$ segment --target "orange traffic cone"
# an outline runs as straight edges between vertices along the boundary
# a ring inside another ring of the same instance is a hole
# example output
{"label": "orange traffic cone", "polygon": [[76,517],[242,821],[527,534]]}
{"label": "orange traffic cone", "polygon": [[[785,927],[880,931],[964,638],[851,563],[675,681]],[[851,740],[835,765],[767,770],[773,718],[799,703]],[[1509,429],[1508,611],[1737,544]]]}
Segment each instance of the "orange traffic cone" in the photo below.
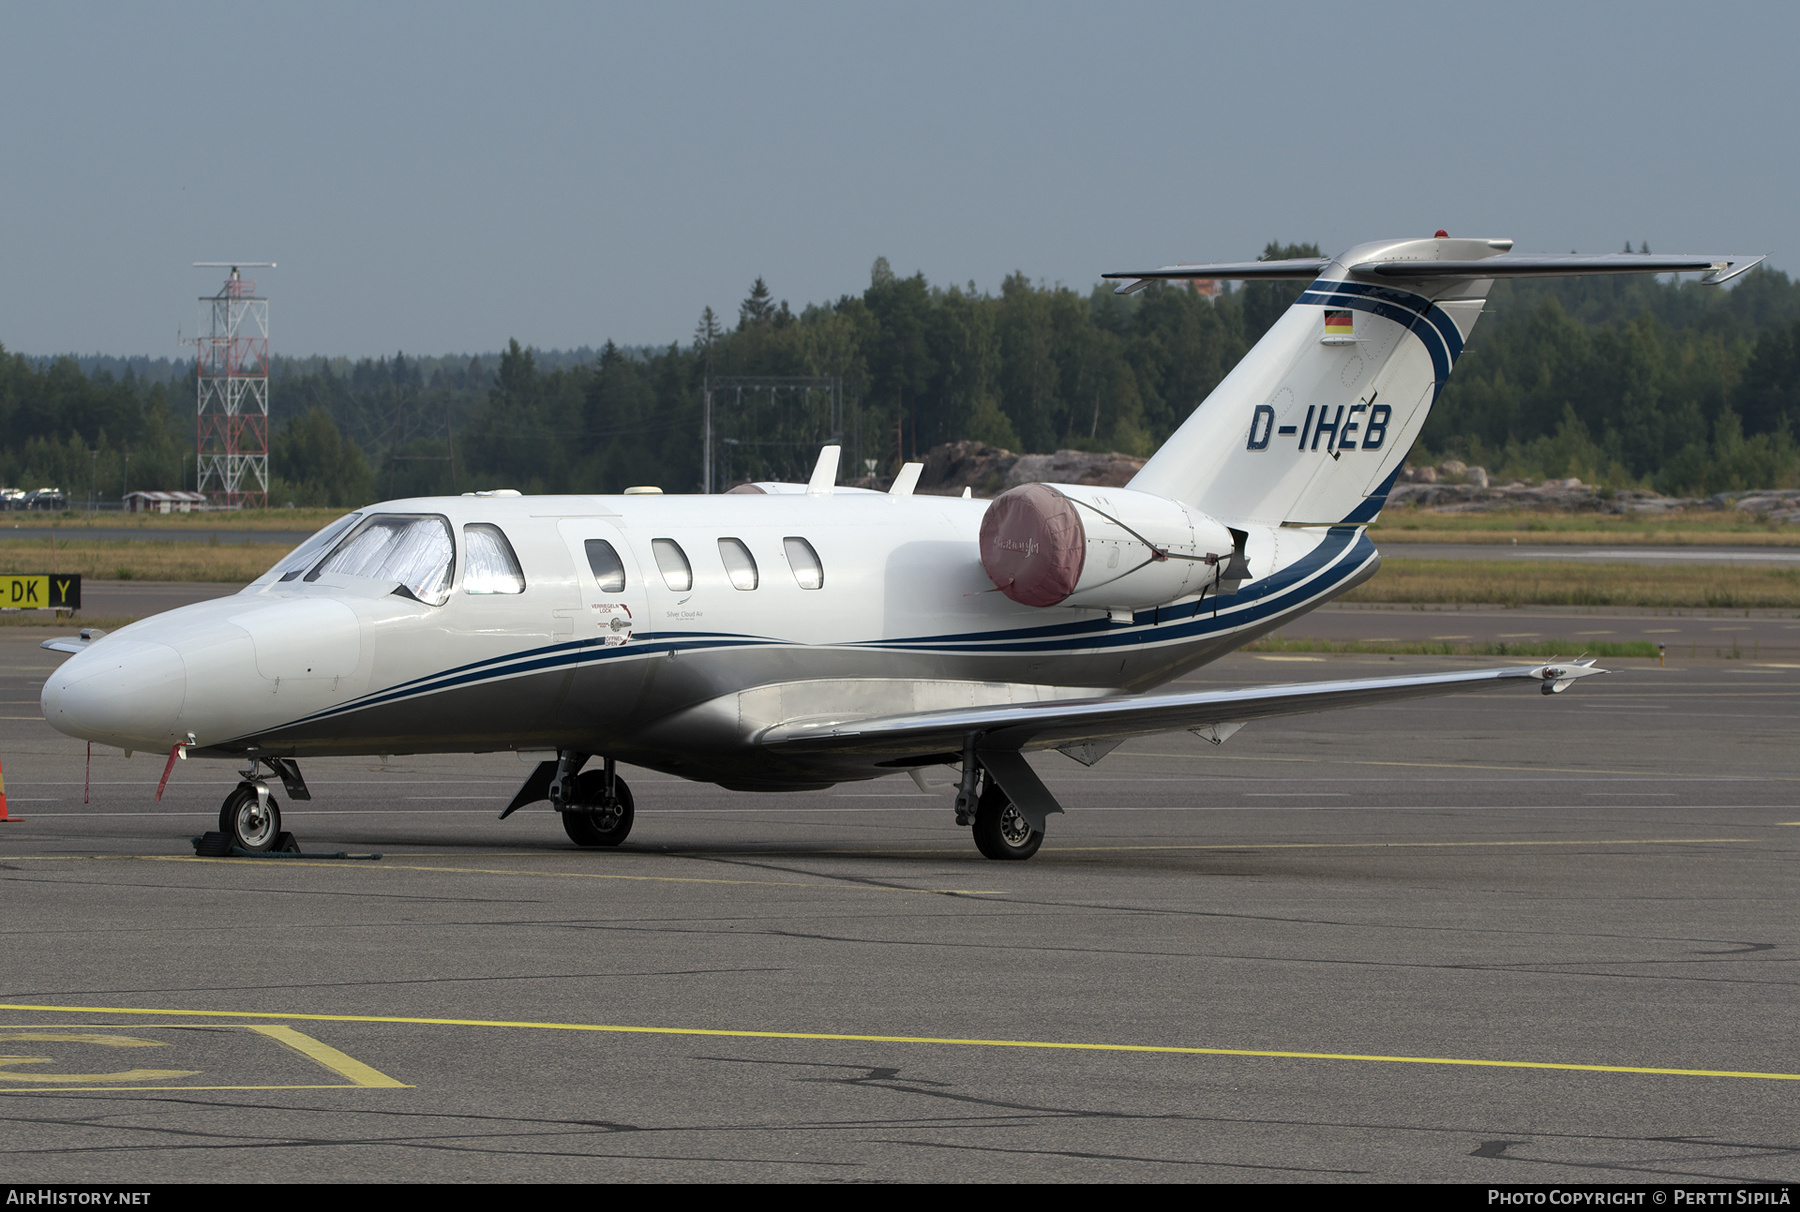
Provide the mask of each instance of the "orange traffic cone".
{"label": "orange traffic cone", "polygon": [[21,818],[11,818],[7,812],[3,770],[0,770],[0,822],[10,822]]}

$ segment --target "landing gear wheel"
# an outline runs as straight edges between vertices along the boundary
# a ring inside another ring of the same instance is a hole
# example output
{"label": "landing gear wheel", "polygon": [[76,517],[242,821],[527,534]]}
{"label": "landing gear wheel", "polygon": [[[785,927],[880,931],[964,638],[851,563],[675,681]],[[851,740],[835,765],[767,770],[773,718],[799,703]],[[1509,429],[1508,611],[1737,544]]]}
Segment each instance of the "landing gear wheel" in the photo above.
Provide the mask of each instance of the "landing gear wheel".
{"label": "landing gear wheel", "polygon": [[1033,828],[996,783],[990,782],[982,793],[978,802],[973,830],[974,839],[979,850],[985,857],[995,860],[1023,860],[1032,857],[1042,845],[1044,833]]}
{"label": "landing gear wheel", "polygon": [[272,794],[261,798],[253,787],[239,786],[225,800],[220,812],[219,830],[228,840],[230,845],[247,851],[266,852],[276,849],[281,833],[281,820],[278,802]]}
{"label": "landing gear wheel", "polygon": [[576,780],[576,802],[561,813],[565,830],[572,842],[584,847],[617,846],[625,840],[633,826],[634,808],[632,797],[626,782],[621,778],[614,779],[616,797],[611,804],[606,803],[604,774],[598,770],[581,774]]}

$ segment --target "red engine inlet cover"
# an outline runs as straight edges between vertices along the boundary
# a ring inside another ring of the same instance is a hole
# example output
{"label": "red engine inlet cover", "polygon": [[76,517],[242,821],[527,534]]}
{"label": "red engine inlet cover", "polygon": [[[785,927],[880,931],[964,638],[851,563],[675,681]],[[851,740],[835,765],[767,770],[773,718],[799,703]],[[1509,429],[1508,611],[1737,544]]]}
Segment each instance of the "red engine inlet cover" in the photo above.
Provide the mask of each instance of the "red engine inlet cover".
{"label": "red engine inlet cover", "polygon": [[1074,503],[1054,489],[1042,484],[1027,484],[1007,491],[993,500],[983,520],[979,540],[982,565],[997,588],[1014,601],[1033,607],[1056,605],[1074,591],[1084,568],[1086,543],[1084,528]]}

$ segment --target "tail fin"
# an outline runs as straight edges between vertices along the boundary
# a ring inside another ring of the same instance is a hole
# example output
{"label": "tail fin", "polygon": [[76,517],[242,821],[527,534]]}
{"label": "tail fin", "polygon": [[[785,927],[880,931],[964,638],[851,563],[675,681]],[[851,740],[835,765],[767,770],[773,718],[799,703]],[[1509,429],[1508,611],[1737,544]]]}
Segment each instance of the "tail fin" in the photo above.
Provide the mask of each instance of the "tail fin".
{"label": "tail fin", "polygon": [[[1362,271],[1371,263],[1488,259],[1510,248],[1510,242],[1442,238],[1363,245],[1331,260],[1294,304],[1144,466],[1128,486],[1188,503],[1229,524],[1341,524],[1373,520],[1479,315],[1491,280],[1471,277],[1387,284]],[[1205,276],[1206,267],[1183,267],[1189,276]],[[1310,273],[1318,263],[1293,263],[1297,271]]]}
{"label": "tail fin", "polygon": [[1131,293],[1154,279],[1309,279],[1312,284],[1131,481],[1129,487],[1192,504],[1218,520],[1237,525],[1361,523],[1374,519],[1479,315],[1495,278],[1624,273],[1700,273],[1704,284],[1721,284],[1754,267],[1763,256],[1634,254],[1546,256],[1511,254],[1512,240],[1451,239],[1439,232],[1437,238],[1361,245],[1335,258],[1167,267],[1143,273],[1103,275],[1126,280],[1119,293]]}

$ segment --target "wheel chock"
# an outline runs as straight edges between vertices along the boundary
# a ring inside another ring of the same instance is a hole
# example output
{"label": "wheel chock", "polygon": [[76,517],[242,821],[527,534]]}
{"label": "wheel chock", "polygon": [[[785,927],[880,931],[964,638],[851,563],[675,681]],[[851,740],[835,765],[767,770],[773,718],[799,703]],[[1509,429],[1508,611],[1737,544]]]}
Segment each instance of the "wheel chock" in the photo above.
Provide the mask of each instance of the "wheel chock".
{"label": "wheel chock", "polygon": [[190,838],[196,855],[203,857],[228,857],[233,849],[228,835],[217,831],[208,831],[203,835]]}
{"label": "wheel chock", "polygon": [[324,854],[303,854],[292,834],[285,831],[279,834],[276,846],[269,851],[248,851],[234,844],[228,835],[217,831],[209,831],[203,835],[189,838],[197,857],[241,857],[263,859],[286,859],[322,861],[345,860],[380,861],[383,857],[383,853],[354,854],[343,852]]}

